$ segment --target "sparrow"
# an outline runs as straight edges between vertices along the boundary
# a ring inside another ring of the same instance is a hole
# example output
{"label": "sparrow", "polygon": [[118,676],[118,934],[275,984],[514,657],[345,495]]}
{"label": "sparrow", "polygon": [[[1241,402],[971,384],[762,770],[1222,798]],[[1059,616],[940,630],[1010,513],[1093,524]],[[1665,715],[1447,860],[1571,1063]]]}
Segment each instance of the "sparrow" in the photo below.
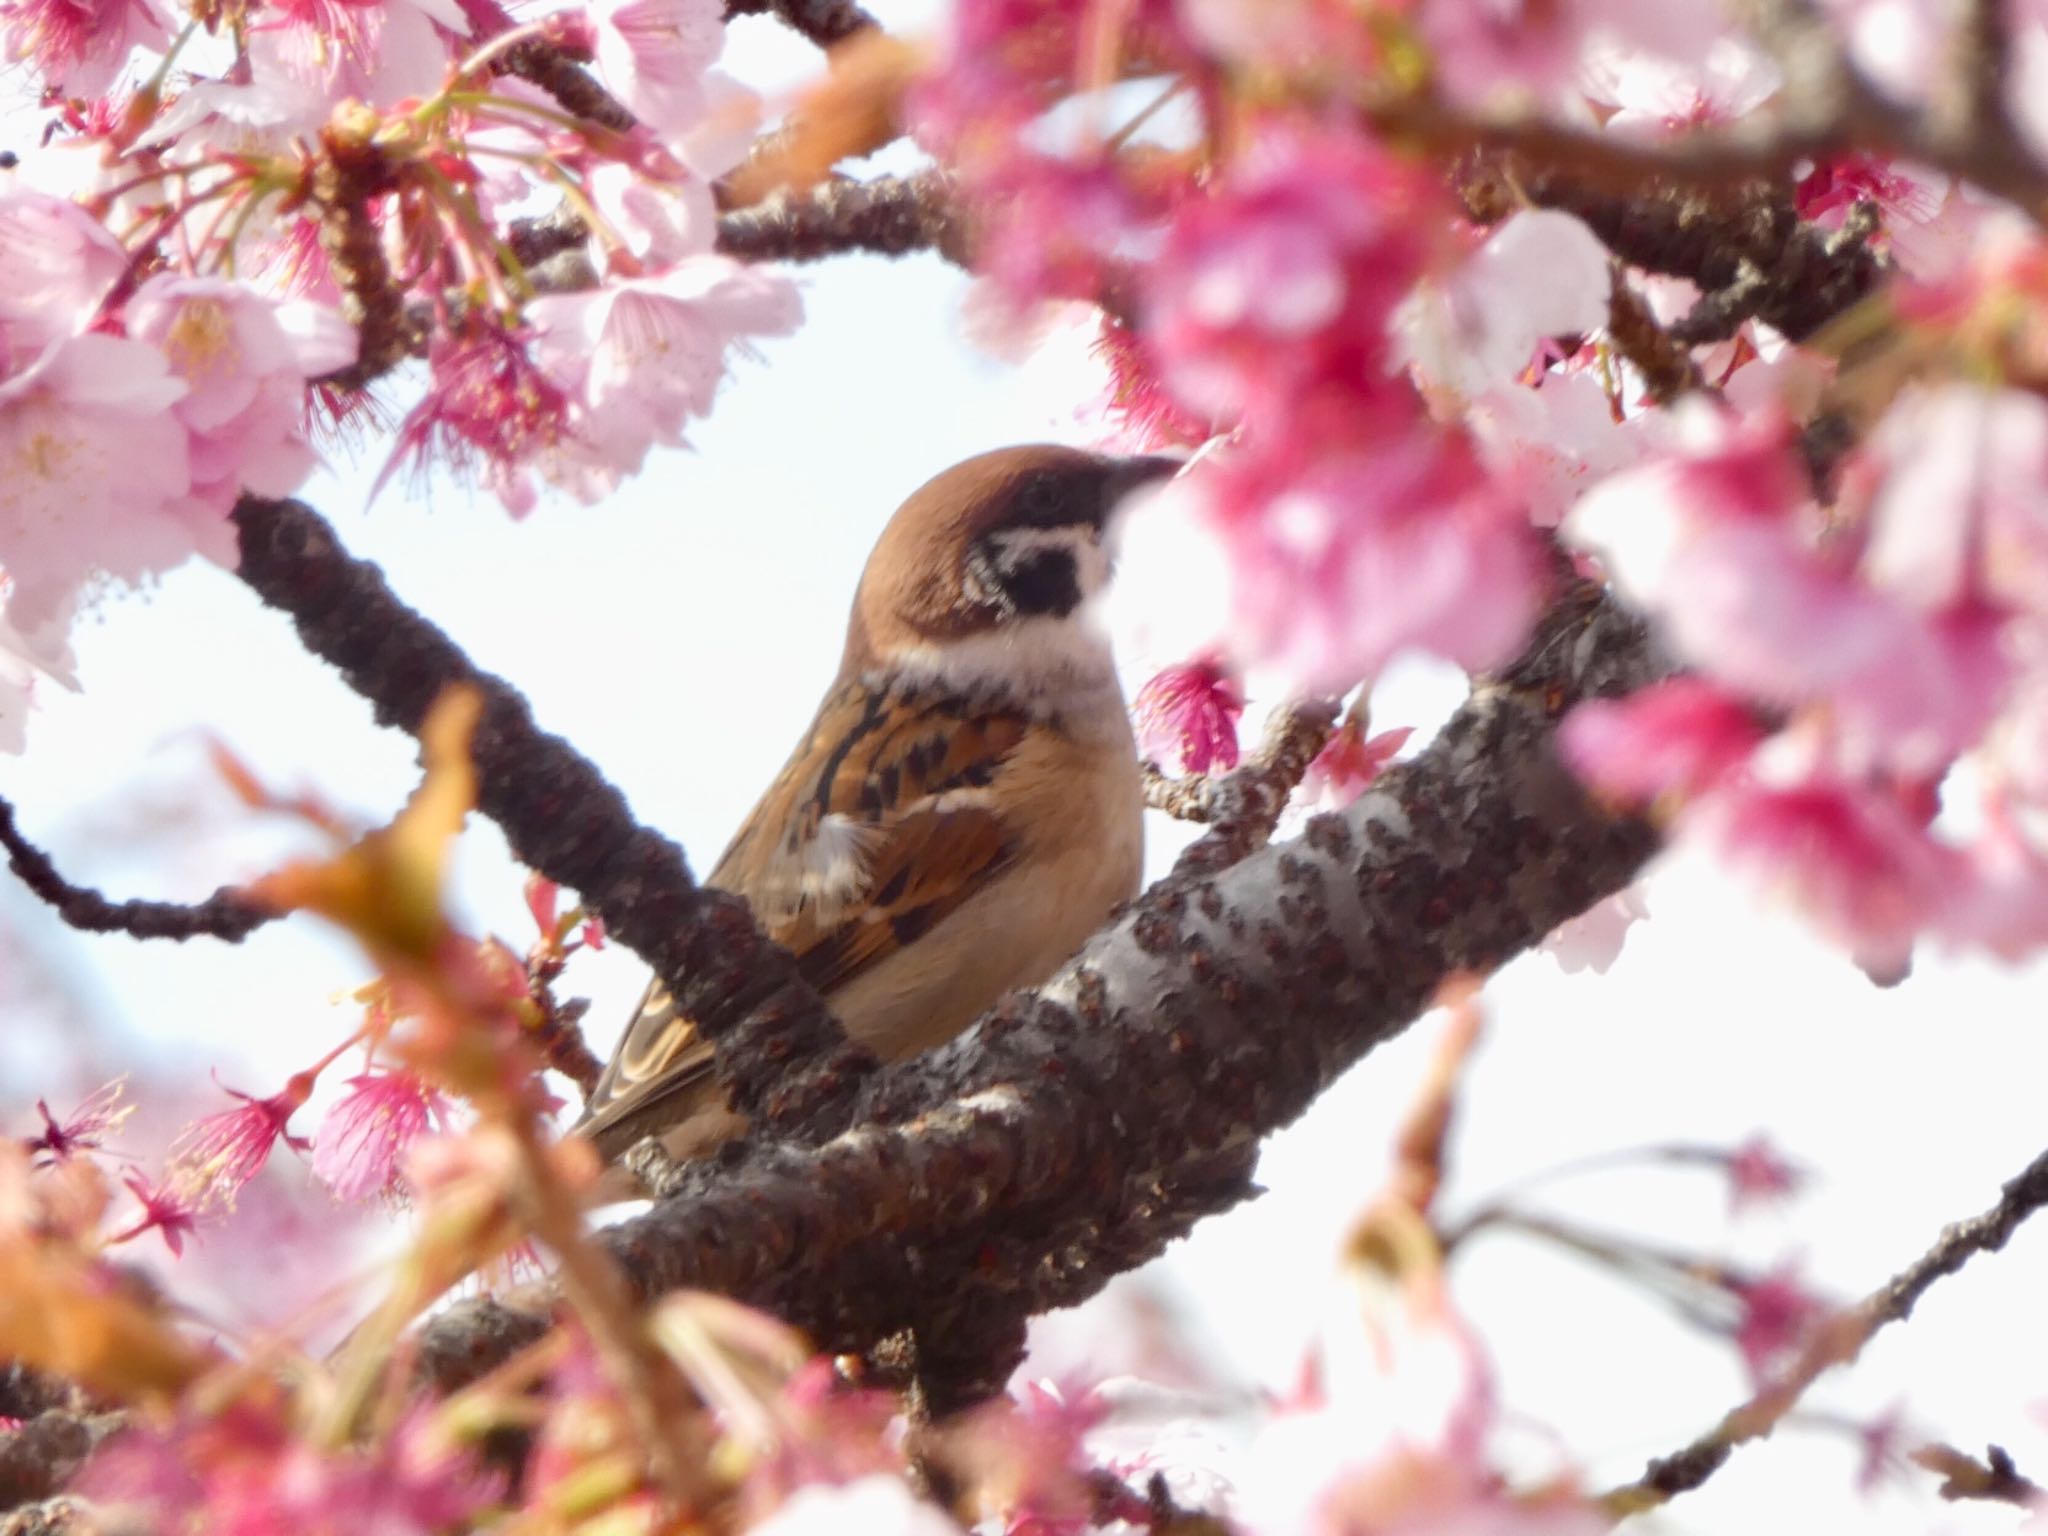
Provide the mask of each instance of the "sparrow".
{"label": "sparrow", "polygon": [[[705,882],[741,896],[854,1038],[885,1060],[903,1059],[951,1039],[1006,992],[1043,981],[1139,888],[1144,798],[1137,750],[1095,598],[1110,575],[1105,524],[1126,493],[1183,467],[1171,458],[1118,458],[1038,444],[987,452],[944,471],[910,495],[883,530],[857,586],[839,670],[808,729]],[[699,1157],[745,1130],[713,1081],[711,1051],[657,980],[650,986],[589,1100],[577,1129],[611,1162],[651,1134],[677,1159]]]}

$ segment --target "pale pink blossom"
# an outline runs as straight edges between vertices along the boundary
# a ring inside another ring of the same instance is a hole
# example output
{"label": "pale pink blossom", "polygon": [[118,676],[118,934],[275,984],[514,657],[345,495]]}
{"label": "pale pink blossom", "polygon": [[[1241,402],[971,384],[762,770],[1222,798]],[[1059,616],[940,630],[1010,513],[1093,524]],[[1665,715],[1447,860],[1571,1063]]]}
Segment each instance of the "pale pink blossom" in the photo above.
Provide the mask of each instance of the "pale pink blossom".
{"label": "pale pink blossom", "polygon": [[26,368],[53,343],[89,329],[97,319],[99,306],[127,267],[127,255],[107,230],[75,203],[27,190],[0,192],[0,378]]}
{"label": "pale pink blossom", "polygon": [[429,387],[398,427],[392,453],[373,488],[374,495],[402,465],[424,475],[435,463],[480,478],[514,517],[526,515],[537,502],[536,473],[545,475],[574,451],[575,429],[570,420],[571,401],[564,389],[535,363],[530,352],[532,337],[477,317],[458,330],[439,329],[428,347]]}
{"label": "pale pink blossom", "polygon": [[63,602],[35,633],[26,636],[16,629],[6,610],[5,595],[12,582],[0,568],[0,752],[17,753],[25,747],[26,723],[40,685],[47,680],[75,692],[78,686],[68,637],[73,615],[73,603]]}
{"label": "pale pink blossom", "polygon": [[724,41],[724,10],[720,0],[599,0],[587,8],[599,73],[609,87],[639,119],[665,138],[696,128],[708,108],[705,74],[719,57]]}
{"label": "pale pink blossom", "polygon": [[707,254],[648,275],[617,280],[591,292],[543,296],[528,307],[536,331],[535,362],[573,402],[571,419],[579,449],[589,462],[619,472],[637,472],[649,448],[658,443],[679,447],[685,422],[708,412],[733,350],[744,350],[747,337],[790,334],[801,319],[801,301],[787,277]]}
{"label": "pale pink blossom", "polygon": [[188,391],[158,350],[138,341],[94,333],[55,342],[23,370],[0,382],[0,541],[14,585],[8,599],[9,618],[21,631],[32,632],[68,607],[88,581],[102,574],[132,582],[179,563],[196,548],[195,530],[182,518],[192,481],[187,430],[170,409]]}
{"label": "pale pink blossom", "polygon": [[1163,669],[1141,687],[1133,702],[1132,711],[1140,752],[1156,763],[1177,765],[1180,772],[1199,774],[1234,767],[1239,760],[1238,721],[1245,707],[1242,692],[1229,672],[1213,659],[1205,658]]}
{"label": "pale pink blossom", "polygon": [[304,434],[304,387],[308,380],[355,361],[357,342],[352,328],[334,311],[302,303],[279,303],[233,282],[163,274],[145,281],[125,308],[130,336],[159,348],[189,388],[172,410],[190,432],[191,494],[200,511],[224,518],[243,491],[276,498],[295,491],[318,462]]}
{"label": "pale pink blossom", "polygon": [[1610,132],[1656,134],[1680,132],[1714,124],[1737,123],[1775,94],[1783,80],[1776,65],[1751,42],[1734,36],[1720,36],[1694,57],[1677,57],[1621,47],[1603,50],[1586,72],[1587,95],[1613,109],[1605,124]]}
{"label": "pale pink blossom", "polygon": [[717,209],[708,183],[685,171],[657,179],[641,168],[609,160],[595,167],[586,178],[583,188],[610,231],[638,262],[660,266],[710,252],[715,241]]}
{"label": "pale pink blossom", "polygon": [[1543,940],[1541,947],[1565,974],[1606,974],[1618,958],[1634,925],[1650,916],[1646,897],[1640,886],[1632,886],[1593,905],[1577,917],[1560,924]]}
{"label": "pale pink blossom", "polygon": [[400,1187],[400,1165],[413,1144],[430,1132],[447,1129],[452,1108],[444,1095],[410,1071],[372,1071],[349,1079],[346,1093],[328,1111],[315,1134],[312,1172],[340,1200],[356,1202],[392,1194]]}
{"label": "pale pink blossom", "polygon": [[457,0],[277,0],[252,17],[248,48],[254,84],[277,100],[319,104],[323,113],[334,103],[351,98],[376,106],[431,94],[440,87],[468,32],[468,23]]}
{"label": "pale pink blossom", "polygon": [[150,0],[0,0],[0,53],[9,63],[25,63],[40,76],[40,84],[77,97],[99,97],[113,86],[134,49],[162,50],[170,41],[170,25],[163,11]]}

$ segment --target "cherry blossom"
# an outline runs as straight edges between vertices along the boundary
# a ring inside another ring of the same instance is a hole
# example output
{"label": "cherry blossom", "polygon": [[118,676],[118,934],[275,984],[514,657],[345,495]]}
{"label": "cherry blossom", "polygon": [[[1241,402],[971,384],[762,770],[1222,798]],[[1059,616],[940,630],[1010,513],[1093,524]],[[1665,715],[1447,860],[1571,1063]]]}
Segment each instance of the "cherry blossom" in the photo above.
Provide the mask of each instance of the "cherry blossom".
{"label": "cherry blossom", "polygon": [[665,137],[679,135],[699,125],[708,104],[704,75],[721,53],[724,40],[723,7],[719,0],[598,0],[587,9],[598,68],[608,86],[636,116]]}
{"label": "cherry blossom", "polygon": [[52,1114],[45,1099],[38,1099],[36,1108],[45,1125],[43,1131],[27,1139],[25,1145],[32,1157],[60,1163],[83,1153],[100,1150],[104,1139],[116,1133],[137,1107],[132,1103],[121,1103],[127,1079],[118,1077],[87,1096],[75,1110],[61,1120]]}
{"label": "cherry blossom", "polygon": [[350,1078],[347,1093],[328,1110],[314,1137],[313,1173],[340,1200],[357,1202],[391,1194],[400,1187],[400,1165],[413,1144],[426,1134],[447,1128],[452,1111],[449,1101],[417,1075],[403,1071],[373,1071]]}
{"label": "cherry blossom", "polygon": [[1158,763],[1177,763],[1181,772],[1199,774],[1234,767],[1239,759],[1237,721],[1244,708],[1244,697],[1228,671],[1209,658],[1164,669],[1142,686],[1132,704],[1140,752]]}
{"label": "cherry blossom", "polygon": [[1347,714],[1305,772],[1300,794],[1307,803],[1335,810],[1352,803],[1372,782],[1414,734],[1411,727],[1401,727],[1367,736],[1364,720]]}
{"label": "cherry blossom", "polygon": [[1810,1329],[1826,1314],[1823,1302],[1798,1279],[1796,1266],[1786,1264],[1757,1279],[1739,1278],[1731,1283],[1740,1311],[1734,1332],[1735,1341],[1753,1380],[1761,1385],[1776,1366],[1800,1347]]}
{"label": "cherry blossom", "polygon": [[187,1126],[173,1142],[168,1155],[172,1177],[199,1205],[232,1204],[238,1191],[259,1173],[279,1139],[299,1152],[310,1150],[312,1142],[289,1132],[289,1119],[309,1098],[316,1073],[296,1073],[279,1093],[263,1100],[230,1088],[224,1091],[241,1102],[239,1108],[219,1112]]}
{"label": "cherry blossom", "polygon": [[1739,1214],[1752,1207],[1779,1203],[1794,1194],[1806,1180],[1806,1172],[1788,1161],[1766,1135],[1758,1132],[1729,1154],[1727,1165],[1731,1214]]}
{"label": "cherry blossom", "polygon": [[901,1477],[887,1473],[874,1473],[843,1484],[813,1483],[799,1488],[770,1515],[749,1528],[757,1536],[837,1536],[846,1531],[890,1532],[897,1536],[959,1536],[960,1527],[937,1507],[914,1496]]}
{"label": "cherry blossom", "polygon": [[0,379],[25,368],[55,342],[91,328],[99,308],[128,264],[123,250],[104,227],[74,203],[32,191],[0,192]]}
{"label": "cherry blossom", "polygon": [[685,422],[707,412],[726,370],[728,351],[743,348],[747,337],[789,334],[801,319],[801,302],[789,280],[718,256],[694,256],[658,273],[619,280],[592,292],[544,296],[528,307],[536,333],[534,357],[544,375],[572,401],[573,441],[542,469],[549,479],[573,479],[564,468],[578,466],[617,473],[637,472],[648,450],[657,443],[680,446]]}
{"label": "cherry blossom", "polygon": [[261,11],[250,29],[249,48],[254,83],[282,102],[331,104],[351,98],[377,106],[430,94],[438,89],[470,24],[457,0],[283,0]]}
{"label": "cherry blossom", "polygon": [[48,84],[82,97],[98,97],[112,86],[135,49],[162,49],[170,39],[170,21],[153,0],[6,0],[0,7],[0,55],[12,63],[28,63]]}
{"label": "cherry blossom", "polygon": [[193,1196],[173,1183],[153,1183],[141,1172],[132,1170],[123,1175],[123,1182],[141,1209],[134,1223],[108,1236],[110,1245],[130,1241],[152,1230],[159,1232],[165,1245],[174,1257],[182,1255],[185,1236],[197,1230],[198,1212]]}

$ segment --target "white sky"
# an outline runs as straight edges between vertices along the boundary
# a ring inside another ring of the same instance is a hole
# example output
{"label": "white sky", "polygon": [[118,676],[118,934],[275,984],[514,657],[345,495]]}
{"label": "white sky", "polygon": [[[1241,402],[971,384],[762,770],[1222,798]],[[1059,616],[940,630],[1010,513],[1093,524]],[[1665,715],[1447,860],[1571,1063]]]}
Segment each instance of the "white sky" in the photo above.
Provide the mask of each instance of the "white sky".
{"label": "white sky", "polygon": [[[670,454],[604,507],[547,506],[522,525],[460,490],[362,507],[371,463],[309,488],[353,551],[381,561],[398,592],[528,695],[543,726],[569,737],[623,787],[640,815],[680,838],[702,871],[779,765],[834,669],[847,599],[870,542],[899,497],[936,469],[983,448],[1075,430],[1013,371],[964,345],[962,276],[932,259],[840,261],[804,271],[808,324],[733,381],[690,454]],[[1600,1224],[1763,1262],[1802,1253],[1824,1283],[1858,1294],[1921,1250],[1945,1221],[1979,1210],[2043,1143],[2042,975],[1927,960],[1909,983],[1885,993],[1745,893],[1694,870],[1657,882],[1654,909],[1608,977],[1566,976],[1542,956],[1514,965],[1487,989],[1490,1030],[1461,1112],[1451,1208],[1550,1162],[1648,1140],[1739,1140],[1760,1126],[1827,1177],[1787,1218],[1728,1227],[1721,1184],[1702,1171],[1594,1175],[1560,1187],[1551,1203]],[[78,637],[83,695],[49,694],[22,759],[0,759],[0,788],[72,876],[123,894],[194,896],[265,867],[278,851],[211,782],[196,744],[210,731],[275,785],[312,787],[371,821],[387,818],[416,780],[411,741],[370,726],[367,709],[229,575],[187,567],[145,601],[110,601]],[[366,978],[363,961],[305,921],[265,929],[240,952],[210,943],[146,946],[67,933],[11,888],[0,891],[0,1106],[11,1122],[51,1081],[52,1022],[71,1046],[92,1036],[263,1092],[321,1052],[349,1017],[332,1000]],[[1508,1408],[1555,1429],[1604,1481],[1689,1438],[1742,1394],[1732,1351],[1687,1333],[1640,1295],[1518,1238],[1479,1240],[1453,1272],[1456,1294],[1494,1349]],[[1209,1346],[1256,1380],[1284,1384],[1328,1293],[1335,1238],[1380,1176],[1389,1135],[1427,1045],[1427,1029],[1376,1054],[1267,1151],[1256,1204],[1208,1224],[1157,1268],[1211,1330]],[[1904,1400],[1915,1422],[1975,1452],[1997,1439],[2030,1471],[2048,1474],[2040,1294],[2048,1269],[2047,1222],[1933,1292],[1912,1324],[1887,1331],[1859,1368],[1813,1394],[1813,1404],[1867,1414]],[[1644,1529],[1707,1532],[1852,1524],[1875,1531],[2009,1530],[2010,1511],[1940,1506],[1926,1477],[1873,1504],[1849,1488],[1855,1452],[1843,1439],[1786,1430]],[[462,844],[459,897],[474,926],[525,943],[529,927],[496,829],[478,821]],[[645,979],[637,960],[613,950],[577,961],[564,991],[591,996],[594,1044],[607,1046]],[[763,22],[735,25],[734,72],[773,87],[808,66],[808,52]],[[1382,689],[1379,726],[1436,717],[1446,699],[1421,673]],[[1153,864],[1162,868],[1184,833],[1154,817]],[[929,8],[876,5],[892,26]]]}

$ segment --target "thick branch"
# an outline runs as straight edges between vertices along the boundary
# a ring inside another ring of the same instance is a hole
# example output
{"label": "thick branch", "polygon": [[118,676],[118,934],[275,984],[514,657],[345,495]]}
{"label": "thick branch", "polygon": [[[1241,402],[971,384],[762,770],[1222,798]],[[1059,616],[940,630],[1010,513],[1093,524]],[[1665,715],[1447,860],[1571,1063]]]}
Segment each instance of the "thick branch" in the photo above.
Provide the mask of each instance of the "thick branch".
{"label": "thick branch", "polygon": [[[680,1192],[602,1236],[648,1294],[687,1284],[719,1290],[783,1314],[829,1349],[862,1348],[911,1327],[921,1360],[979,1361],[978,1378],[950,1384],[964,1397],[1008,1367],[1025,1316],[1078,1301],[1250,1190],[1246,1175],[1259,1138],[1296,1117],[1347,1068],[1417,1015],[1448,975],[1491,969],[1634,877],[1655,844],[1648,827],[1603,814],[1553,757],[1555,721],[1580,698],[1631,691],[1661,674],[1641,626],[1583,587],[1555,608],[1524,662],[1504,680],[1482,686],[1424,754],[1388,772],[1344,814],[1317,817],[1298,840],[1268,847],[1217,873],[1162,881],[1041,990],[1011,996],[952,1045],[878,1073],[861,1088],[855,1128],[819,1147],[750,1143],[685,1170]],[[507,1328],[502,1308],[481,1302],[453,1310],[428,1328],[428,1348],[441,1360],[489,1355],[468,1330]]]}
{"label": "thick branch", "polygon": [[124,933],[139,939],[165,938],[182,941],[199,935],[236,943],[278,914],[224,886],[196,905],[143,899],[111,900],[97,891],[65,881],[48,855],[20,833],[12,804],[0,798],[0,847],[6,851],[10,869],[36,896],[53,908],[68,925],[85,931]]}
{"label": "thick branch", "polygon": [[1948,1226],[1924,1254],[1864,1299],[1815,1330],[1797,1356],[1778,1377],[1725,1416],[1713,1429],[1678,1451],[1651,1461],[1640,1479],[1611,1491],[1602,1500],[1610,1512],[1623,1517],[1656,1507],[1705,1483],[1740,1445],[1768,1436],[1820,1376],[1836,1365],[1851,1364],[1880,1328],[1908,1319],[1920,1299],[1936,1281],[1960,1270],[1974,1255],[2001,1250],[2022,1222],[2048,1203],[2048,1151],[2005,1185],[2000,1200],[1982,1214]]}
{"label": "thick branch", "polygon": [[865,181],[834,177],[801,191],[778,190],[757,204],[722,214],[718,222],[717,249],[740,259],[809,261],[860,250],[894,257],[929,249],[964,267],[971,259],[969,230],[949,176],[935,169],[906,176],[884,176]]}
{"label": "thick branch", "polygon": [[561,738],[539,730],[524,699],[504,681],[477,669],[451,640],[394,596],[376,566],[348,557],[325,522],[302,504],[245,497],[232,514],[241,544],[240,576],[266,603],[291,615],[308,650],[337,667],[350,685],[372,703],[378,722],[416,732],[433,700],[450,683],[465,681],[482,692],[486,708],[473,740],[481,810],[502,826],[516,858],[577,893],[614,936],[648,961],[704,1035],[716,1042],[720,1080],[735,1106],[750,1118],[790,1135],[826,1135],[845,1122],[829,1117],[846,1084],[873,1069],[873,1056],[850,1043],[787,953],[763,936],[741,898],[696,886],[680,847],[635,822],[621,793]]}

